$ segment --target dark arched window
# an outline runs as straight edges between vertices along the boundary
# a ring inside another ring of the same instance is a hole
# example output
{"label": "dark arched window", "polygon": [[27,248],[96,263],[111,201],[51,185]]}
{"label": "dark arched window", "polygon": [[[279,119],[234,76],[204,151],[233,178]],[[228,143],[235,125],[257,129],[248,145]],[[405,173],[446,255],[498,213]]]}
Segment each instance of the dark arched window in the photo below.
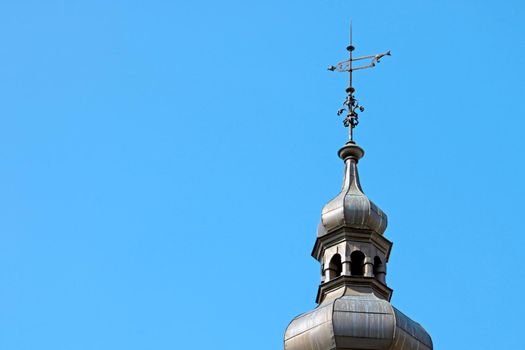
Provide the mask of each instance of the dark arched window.
{"label": "dark arched window", "polygon": [[331,259],[329,265],[329,280],[331,280],[341,275],[342,271],[342,264],[341,257],[339,254],[335,254]]}
{"label": "dark arched window", "polygon": [[354,276],[363,276],[364,274],[364,261],[365,255],[360,251],[354,251],[351,255],[351,275]]}
{"label": "dark arched window", "polygon": [[376,277],[382,272],[383,272],[383,265],[381,260],[377,255],[374,259],[374,265],[373,272]]}
{"label": "dark arched window", "polygon": [[376,279],[384,284],[386,283],[386,267],[379,257],[376,256],[374,259],[374,265],[373,272]]}

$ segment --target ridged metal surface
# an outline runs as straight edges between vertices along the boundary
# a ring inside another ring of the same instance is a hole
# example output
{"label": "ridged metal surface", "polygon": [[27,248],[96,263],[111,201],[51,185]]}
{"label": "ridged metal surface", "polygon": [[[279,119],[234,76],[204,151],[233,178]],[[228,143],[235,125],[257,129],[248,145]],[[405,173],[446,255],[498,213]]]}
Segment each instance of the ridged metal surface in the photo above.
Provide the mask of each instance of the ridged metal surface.
{"label": "ridged metal surface", "polygon": [[285,333],[285,349],[318,350],[335,349],[335,339],[333,335],[332,323],[333,303],[328,303],[319,306],[315,309],[307,313],[301,315],[292,320]]}
{"label": "ridged metal surface", "polygon": [[357,167],[357,159],[349,159],[345,159],[345,169],[343,185],[340,193],[323,208],[321,218],[321,223],[318,232],[318,237],[323,236],[341,227],[346,227],[364,230],[370,230],[378,233],[383,234],[387,226],[387,215],[368,198],[364,193],[360,185]]}
{"label": "ridged metal surface", "polygon": [[338,348],[357,348],[362,349],[373,348],[385,348],[390,344],[394,334],[395,318],[394,320],[392,307],[389,303],[374,296],[368,297],[350,297],[346,296],[335,300],[333,319],[334,334],[336,338],[336,343]]}
{"label": "ridged metal surface", "polygon": [[310,312],[299,316],[292,321],[285,332],[285,350],[373,349],[382,350],[432,350],[432,341],[426,331],[418,324],[393,307],[388,301],[378,298],[372,294],[367,295],[345,295],[322,304],[317,308]]}
{"label": "ridged metal surface", "polygon": [[400,311],[395,308],[394,309],[396,320],[396,331],[394,344],[391,350],[429,350],[433,349],[433,344],[430,336],[419,323],[413,321]]}

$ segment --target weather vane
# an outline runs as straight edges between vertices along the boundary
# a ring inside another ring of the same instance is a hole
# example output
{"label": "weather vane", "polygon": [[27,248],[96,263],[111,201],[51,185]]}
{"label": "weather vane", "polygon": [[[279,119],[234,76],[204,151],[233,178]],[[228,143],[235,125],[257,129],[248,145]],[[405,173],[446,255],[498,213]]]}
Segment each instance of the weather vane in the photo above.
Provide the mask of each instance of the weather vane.
{"label": "weather vane", "polygon": [[[347,96],[343,103],[343,108],[338,110],[337,115],[340,116],[346,112],[346,116],[343,122],[345,127],[349,127],[349,140],[353,142],[353,129],[359,124],[357,110],[364,112],[364,107],[359,104],[354,95],[355,90],[352,84],[352,79],[353,71],[372,68],[385,56],[390,56],[391,54],[389,50],[381,54],[371,55],[353,58],[353,52],[355,48],[352,43],[352,24],[350,24],[350,45],[346,48],[349,52],[349,59],[338,63],[337,65],[328,67],[329,71],[345,72],[349,72],[349,85],[346,90]],[[368,65],[354,67],[352,62],[357,61],[366,60],[370,60]]]}

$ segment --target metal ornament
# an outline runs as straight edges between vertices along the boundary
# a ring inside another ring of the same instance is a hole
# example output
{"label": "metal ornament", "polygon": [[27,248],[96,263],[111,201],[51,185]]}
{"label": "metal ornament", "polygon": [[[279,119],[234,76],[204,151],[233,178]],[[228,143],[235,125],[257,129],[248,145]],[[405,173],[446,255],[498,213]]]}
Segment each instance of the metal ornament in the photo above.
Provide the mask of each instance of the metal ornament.
{"label": "metal ornament", "polygon": [[[350,45],[346,48],[349,52],[349,59],[338,63],[336,66],[329,66],[327,70],[339,72],[349,72],[349,87],[346,89],[347,95],[343,103],[343,107],[337,111],[337,115],[340,116],[346,112],[346,116],[343,122],[344,126],[349,128],[349,140],[353,142],[353,130],[359,123],[357,111],[362,112],[364,111],[364,107],[360,105],[354,95],[355,89],[352,83],[353,75],[353,71],[371,68],[375,67],[377,63],[379,63],[384,56],[391,56],[390,50],[380,54],[363,56],[355,58],[353,58],[353,52],[355,49],[352,42],[352,25],[350,25]],[[356,61],[366,60],[370,60],[369,64],[361,66],[354,67],[352,63]]]}

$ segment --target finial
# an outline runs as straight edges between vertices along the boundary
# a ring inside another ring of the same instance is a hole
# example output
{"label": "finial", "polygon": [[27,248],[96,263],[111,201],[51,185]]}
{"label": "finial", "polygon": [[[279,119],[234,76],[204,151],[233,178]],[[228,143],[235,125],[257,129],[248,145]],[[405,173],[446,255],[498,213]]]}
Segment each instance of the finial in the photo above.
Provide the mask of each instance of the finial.
{"label": "finial", "polygon": [[[360,105],[354,95],[355,91],[352,80],[353,76],[353,71],[371,68],[376,66],[384,56],[390,56],[391,54],[390,50],[380,54],[364,56],[356,58],[353,58],[353,52],[355,49],[352,38],[352,20],[350,23],[350,42],[347,48],[349,55],[349,59],[338,63],[337,65],[328,67],[329,71],[345,72],[349,72],[349,85],[346,90],[347,96],[343,103],[343,107],[337,111],[337,115],[340,116],[346,112],[346,116],[343,122],[344,126],[349,128],[349,141],[353,141],[353,129],[359,124],[357,111],[364,112],[364,107]],[[355,61],[365,60],[370,58],[370,62],[368,65],[353,67],[352,63]]]}

